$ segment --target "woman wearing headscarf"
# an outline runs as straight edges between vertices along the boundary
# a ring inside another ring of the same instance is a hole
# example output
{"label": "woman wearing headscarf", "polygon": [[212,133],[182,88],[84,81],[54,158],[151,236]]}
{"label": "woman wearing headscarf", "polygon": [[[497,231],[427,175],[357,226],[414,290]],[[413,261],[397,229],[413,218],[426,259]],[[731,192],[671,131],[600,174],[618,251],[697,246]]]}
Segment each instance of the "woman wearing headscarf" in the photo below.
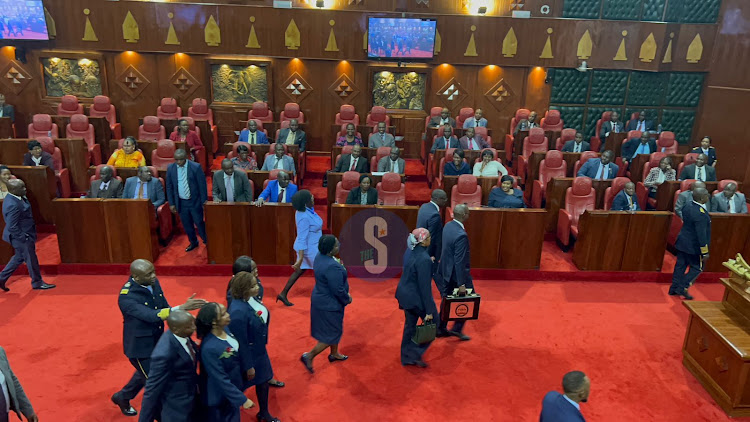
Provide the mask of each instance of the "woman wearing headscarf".
{"label": "woman wearing headscarf", "polygon": [[428,366],[421,358],[431,343],[417,344],[412,341],[416,331],[416,327],[420,318],[425,322],[433,320],[433,315],[437,315],[437,309],[432,294],[431,286],[432,282],[432,260],[428,252],[431,239],[428,229],[423,228],[417,228],[408,236],[407,243],[408,247],[404,257],[404,269],[397,288],[395,296],[399,303],[399,308],[404,310],[405,320],[401,346],[401,365],[414,365],[421,368]]}
{"label": "woman wearing headscarf", "polygon": [[311,296],[311,336],[316,339],[317,343],[310,352],[303,354],[300,359],[310,374],[314,372],[312,364],[314,357],[330,347],[330,353],[327,358],[331,363],[348,359],[348,356],[339,353],[338,347],[343,331],[344,308],[352,302],[347,279],[347,271],[335,256],[339,252],[340,244],[336,237],[332,235],[323,235],[318,242],[318,253],[313,264],[316,283]]}

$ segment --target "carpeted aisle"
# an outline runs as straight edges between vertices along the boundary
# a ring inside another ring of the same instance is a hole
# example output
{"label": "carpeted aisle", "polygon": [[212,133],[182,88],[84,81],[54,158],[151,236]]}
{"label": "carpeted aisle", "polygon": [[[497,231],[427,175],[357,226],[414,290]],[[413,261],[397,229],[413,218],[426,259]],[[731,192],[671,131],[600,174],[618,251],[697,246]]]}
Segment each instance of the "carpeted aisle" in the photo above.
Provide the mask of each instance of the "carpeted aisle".
{"label": "carpeted aisle", "polygon": [[[277,378],[287,382],[287,388],[272,390],[272,412],[286,422],[331,421],[536,421],[544,392],[558,388],[563,374],[572,369],[584,370],[593,380],[590,401],[582,407],[587,421],[623,422],[644,421],[730,421],[681,363],[681,348],[688,314],[679,301],[666,295],[667,286],[654,283],[616,283],[478,281],[477,286],[484,298],[480,320],[466,324],[472,342],[440,338],[425,355],[429,369],[401,368],[398,355],[403,317],[393,297],[397,280],[378,283],[350,280],[354,302],[347,310],[341,351],[351,356],[349,361],[330,365],[322,354],[315,362],[316,374],[308,375],[297,358],[314,344],[309,335],[309,297],[314,279],[302,278],[289,297],[297,305],[288,309],[272,301],[286,279],[278,277],[263,277],[268,304],[273,314],[269,349]],[[0,294],[0,345],[6,348],[13,367],[43,421],[127,421],[108,398],[126,382],[133,371],[121,351],[122,318],[115,303],[125,276],[56,276],[47,278],[59,288],[44,293],[30,290],[28,277],[13,277],[10,293]],[[177,305],[194,292],[207,299],[223,301],[226,277],[164,277],[160,280],[172,305]],[[703,284],[693,288],[697,300],[720,300],[723,289],[719,284]],[[243,414],[242,421],[254,421],[257,410]],[[140,409],[140,396],[133,404]]]}

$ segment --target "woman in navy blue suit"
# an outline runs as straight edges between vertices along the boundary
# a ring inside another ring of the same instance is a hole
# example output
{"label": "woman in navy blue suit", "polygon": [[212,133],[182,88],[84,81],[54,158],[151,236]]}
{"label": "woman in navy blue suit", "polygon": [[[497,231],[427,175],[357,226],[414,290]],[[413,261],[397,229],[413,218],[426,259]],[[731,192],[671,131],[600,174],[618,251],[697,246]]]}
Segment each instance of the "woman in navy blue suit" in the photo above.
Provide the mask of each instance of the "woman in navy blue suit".
{"label": "woman in navy blue suit", "polygon": [[227,328],[230,322],[230,317],[224,306],[218,303],[210,302],[203,306],[198,313],[196,320],[196,330],[198,338],[202,340],[200,352],[200,364],[201,395],[206,408],[207,422],[240,422],[240,407],[247,409],[255,404],[243,394],[244,384],[239,353],[240,345]]}
{"label": "woman in navy blue suit", "polygon": [[489,207],[498,208],[525,208],[526,206],[523,197],[523,191],[513,188],[513,184],[515,180],[512,176],[504,175],[501,179],[501,187],[492,189],[489,197],[488,204]]}
{"label": "woman in navy blue suit", "polygon": [[414,365],[424,369],[428,365],[422,360],[422,356],[431,343],[419,344],[414,343],[412,339],[416,332],[417,323],[420,318],[425,322],[431,321],[438,312],[432,294],[432,269],[433,263],[427,249],[430,245],[431,239],[429,231],[423,228],[417,228],[409,236],[407,241],[408,247],[404,257],[404,269],[397,288],[395,296],[399,303],[399,308],[404,310],[405,320],[401,346],[401,365]]}
{"label": "woman in navy blue suit", "polygon": [[279,422],[279,420],[271,415],[268,409],[269,389],[269,382],[273,377],[273,371],[266,347],[268,340],[268,327],[270,320],[270,315],[268,310],[257,297],[259,290],[259,286],[254,275],[248,272],[239,272],[232,281],[231,293],[234,299],[229,308],[231,319],[229,327],[234,334],[240,345],[240,359],[241,367],[246,379],[244,388],[255,386],[259,406],[258,421],[269,422]]}
{"label": "woman in navy blue suit", "polygon": [[452,157],[452,161],[448,162],[447,158],[444,167],[443,174],[446,176],[458,176],[464,174],[472,174],[472,170],[470,166],[464,160],[465,155],[463,150],[459,149],[455,149]]}
{"label": "woman in navy blue suit", "polygon": [[312,364],[314,357],[330,346],[330,353],[327,358],[331,363],[348,359],[348,356],[339,353],[338,347],[343,331],[344,308],[352,302],[347,279],[347,271],[335,256],[339,252],[340,244],[334,235],[325,235],[320,238],[318,245],[318,254],[315,259],[314,266],[314,271],[316,283],[311,296],[311,334],[318,342],[311,351],[302,355],[300,359],[310,373],[314,372]]}

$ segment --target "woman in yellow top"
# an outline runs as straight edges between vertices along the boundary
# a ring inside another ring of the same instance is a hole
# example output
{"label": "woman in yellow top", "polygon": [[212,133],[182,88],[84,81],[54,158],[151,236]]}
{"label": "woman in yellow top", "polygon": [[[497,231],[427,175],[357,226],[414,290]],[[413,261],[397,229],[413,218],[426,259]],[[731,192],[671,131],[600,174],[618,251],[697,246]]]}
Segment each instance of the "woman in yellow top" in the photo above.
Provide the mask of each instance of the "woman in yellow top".
{"label": "woman in yellow top", "polygon": [[129,136],[124,140],[122,149],[119,149],[114,152],[108,161],[107,165],[118,167],[125,167],[138,168],[136,167],[146,166],[146,162],[142,153],[137,150],[137,144],[135,138]]}

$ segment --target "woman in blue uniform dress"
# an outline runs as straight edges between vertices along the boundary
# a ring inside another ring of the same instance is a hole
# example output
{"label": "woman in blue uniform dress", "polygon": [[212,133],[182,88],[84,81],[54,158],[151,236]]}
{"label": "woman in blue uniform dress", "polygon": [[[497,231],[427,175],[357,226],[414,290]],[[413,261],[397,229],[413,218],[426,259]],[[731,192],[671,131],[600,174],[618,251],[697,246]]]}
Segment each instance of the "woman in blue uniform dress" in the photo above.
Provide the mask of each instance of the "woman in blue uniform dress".
{"label": "woman in blue uniform dress", "polygon": [[224,306],[218,303],[210,302],[203,306],[198,313],[196,320],[196,330],[198,338],[202,340],[200,351],[200,365],[201,395],[206,408],[206,422],[240,422],[240,407],[247,409],[255,404],[243,394],[244,383],[241,369],[239,353],[240,345],[227,328],[230,322],[230,317]]}
{"label": "woman in blue uniform dress", "polygon": [[338,352],[338,345],[343,333],[344,308],[352,302],[347,279],[347,271],[335,256],[339,252],[340,244],[334,235],[326,235],[321,237],[318,246],[319,253],[315,259],[314,270],[316,283],[311,296],[311,336],[316,339],[317,343],[310,352],[303,354],[300,359],[310,373],[314,372],[312,364],[314,357],[330,347],[330,353],[327,358],[331,363],[348,359],[349,357]]}
{"label": "woman in blue uniform dress", "polygon": [[259,286],[254,275],[248,272],[240,272],[233,278],[231,292],[234,299],[229,308],[231,320],[229,327],[234,334],[240,345],[240,361],[242,372],[245,376],[244,388],[255,386],[259,406],[258,421],[269,422],[279,422],[279,420],[271,415],[268,408],[269,390],[269,382],[273,377],[273,371],[266,347],[268,340],[268,328],[270,320],[270,315],[268,310],[257,297],[259,290]]}
{"label": "woman in blue uniform dress", "polygon": [[286,285],[282,291],[277,297],[277,301],[281,301],[287,306],[294,306],[287,297],[289,291],[301,275],[308,269],[313,269],[313,265],[317,252],[317,245],[322,233],[322,220],[317,214],[314,209],[314,198],[309,190],[300,190],[292,196],[292,205],[297,211],[295,216],[297,231],[297,236],[293,247],[297,252],[298,259],[293,266],[294,272],[290,277]]}
{"label": "woman in blue uniform dress", "polygon": [[489,207],[500,208],[526,208],[523,197],[523,191],[513,188],[514,177],[505,174],[501,179],[501,187],[492,189],[489,197],[488,204]]}

